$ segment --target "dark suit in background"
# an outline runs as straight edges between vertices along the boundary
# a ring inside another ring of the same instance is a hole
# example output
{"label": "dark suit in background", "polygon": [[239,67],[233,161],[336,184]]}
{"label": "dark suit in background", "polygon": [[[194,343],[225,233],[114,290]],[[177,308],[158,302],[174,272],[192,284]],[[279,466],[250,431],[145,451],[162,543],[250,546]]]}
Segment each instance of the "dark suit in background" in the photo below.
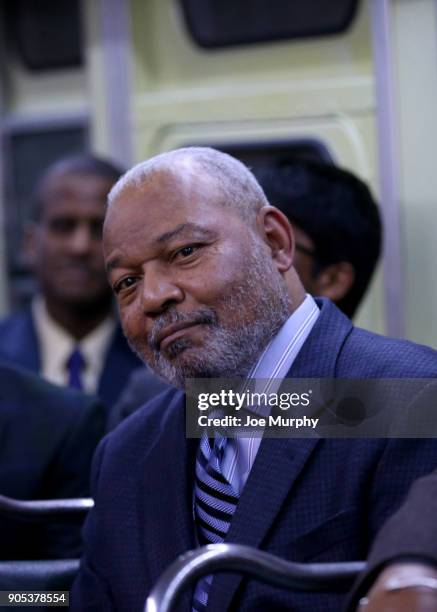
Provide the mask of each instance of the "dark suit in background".
{"label": "dark suit in background", "polygon": [[[95,448],[103,433],[104,425],[104,409],[97,401],[72,390],[57,387],[26,371],[0,363],[0,494],[24,500],[89,497],[89,481],[91,461]],[[49,524],[24,522],[0,517],[0,555],[2,559],[69,558],[79,556],[81,548],[80,524]]]}
{"label": "dark suit in background", "polygon": [[357,582],[350,600],[348,610],[354,611],[360,598],[366,594],[383,568],[397,562],[404,561],[429,565],[437,569],[437,470],[431,474],[417,480],[413,485],[400,509],[392,516],[382,528],[376,539],[371,551],[366,569]]}
{"label": "dark suit in background", "polygon": [[152,372],[146,365],[133,371],[129,379],[116,404],[110,409],[107,424],[107,431],[110,431],[139,408],[162,392],[171,388],[169,384],[165,382]]}
{"label": "dark suit in background", "polygon": [[[437,568],[437,470],[430,474],[417,480],[408,492],[403,504],[397,513],[391,517],[379,532],[371,551],[366,569],[357,584],[356,592],[365,592],[374,578],[383,567],[402,559],[431,565]],[[436,431],[437,417],[437,384],[433,382],[424,388],[412,410],[417,422],[420,416],[424,416],[423,429],[428,435]],[[433,441],[437,446],[437,439]]]}
{"label": "dark suit in background", "polygon": [[[35,372],[39,372],[41,367],[39,346],[32,314],[30,308],[4,319],[0,324],[0,359],[29,369]],[[123,335],[121,328],[117,325],[114,335],[109,347],[98,385],[97,394],[107,407],[114,405],[127,382],[132,371],[139,366],[140,362],[128,345]]]}
{"label": "dark suit in background", "polygon": [[[331,562],[364,559],[377,530],[399,506],[411,483],[437,466],[437,446],[433,440],[383,440],[264,439],[242,493],[225,541],[254,546],[289,560],[301,562]],[[112,610],[133,612],[142,610],[146,596],[161,574],[178,555],[196,546],[193,512],[193,484],[195,457],[199,441],[185,439],[184,393],[171,391],[159,396],[123,423],[102,442],[94,460],[92,490],[97,504],[84,525],[85,555],[80,576],[73,589],[72,610]],[[433,350],[407,342],[391,340],[357,329],[328,301],[324,300],[319,318],[289,372],[289,377],[388,378],[437,376],[437,356]],[[221,574],[214,579],[208,602],[208,610],[219,612],[229,609],[242,611],[291,610],[310,612],[338,612],[345,597],[334,593],[295,593],[244,580],[238,576]],[[191,610],[191,599],[188,593],[179,609]]]}

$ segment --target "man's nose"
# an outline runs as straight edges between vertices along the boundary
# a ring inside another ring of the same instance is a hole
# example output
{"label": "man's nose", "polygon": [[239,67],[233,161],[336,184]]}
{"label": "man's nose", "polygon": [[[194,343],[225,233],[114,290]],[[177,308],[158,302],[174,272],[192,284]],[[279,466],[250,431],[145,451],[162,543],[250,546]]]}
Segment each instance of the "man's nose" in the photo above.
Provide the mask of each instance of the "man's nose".
{"label": "man's nose", "polygon": [[149,316],[160,315],[171,306],[180,303],[184,300],[184,293],[182,289],[175,279],[158,268],[153,267],[149,267],[144,272],[141,296],[141,304],[143,312]]}
{"label": "man's nose", "polygon": [[75,227],[70,236],[69,243],[69,247],[71,251],[75,254],[79,255],[88,254],[94,247],[94,239],[90,230],[87,226],[83,225],[79,225]]}

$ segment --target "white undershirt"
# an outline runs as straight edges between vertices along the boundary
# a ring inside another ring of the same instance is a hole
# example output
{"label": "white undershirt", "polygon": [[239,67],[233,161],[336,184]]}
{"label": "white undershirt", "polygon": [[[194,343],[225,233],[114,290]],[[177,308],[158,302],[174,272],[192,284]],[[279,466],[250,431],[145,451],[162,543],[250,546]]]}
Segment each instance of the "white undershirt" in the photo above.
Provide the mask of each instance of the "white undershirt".
{"label": "white undershirt", "polygon": [[110,315],[90,333],[79,342],[74,338],[62,327],[49,316],[43,296],[38,295],[33,299],[31,308],[40,350],[41,373],[44,378],[56,384],[64,386],[68,383],[68,373],[66,362],[75,348],[79,348],[85,361],[85,365],[81,376],[84,391],[94,395],[97,391],[99,380],[102,372],[107,351],[113,336],[116,324],[114,318]]}

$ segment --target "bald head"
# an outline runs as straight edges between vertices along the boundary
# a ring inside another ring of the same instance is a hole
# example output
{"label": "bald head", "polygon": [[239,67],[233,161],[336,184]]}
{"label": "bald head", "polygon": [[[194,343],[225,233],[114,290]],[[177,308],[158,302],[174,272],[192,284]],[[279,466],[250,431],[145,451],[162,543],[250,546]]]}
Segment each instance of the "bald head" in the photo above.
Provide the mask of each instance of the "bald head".
{"label": "bald head", "polygon": [[249,223],[254,223],[260,209],[268,204],[264,192],[249,169],[239,161],[229,155],[207,147],[187,147],[161,154],[135,166],[124,175],[113,187],[108,197],[108,205],[111,206],[114,201],[119,199],[126,191],[133,189],[141,190],[141,187],[154,182],[157,176],[168,175],[170,179],[176,178],[180,184],[192,184],[196,182],[207,181],[213,186],[218,196],[215,201],[235,212]]}
{"label": "bald head", "polygon": [[74,176],[84,178],[93,177],[100,180],[106,187],[104,199],[113,184],[119,179],[122,174],[122,170],[110,161],[105,159],[86,154],[74,155],[62,158],[50,165],[40,177],[33,193],[33,200],[32,217],[34,221],[39,221],[43,213],[48,199],[55,197],[60,185],[64,185],[64,179]]}

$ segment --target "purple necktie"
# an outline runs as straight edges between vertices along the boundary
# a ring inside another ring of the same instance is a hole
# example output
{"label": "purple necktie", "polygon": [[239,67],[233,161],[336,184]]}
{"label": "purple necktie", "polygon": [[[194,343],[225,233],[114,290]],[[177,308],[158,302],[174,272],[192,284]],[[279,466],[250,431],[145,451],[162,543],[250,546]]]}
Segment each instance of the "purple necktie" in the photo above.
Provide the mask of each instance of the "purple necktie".
{"label": "purple necktie", "polygon": [[67,368],[68,372],[68,386],[76,389],[83,390],[82,379],[82,371],[85,365],[85,361],[80,350],[76,347],[72,352],[66,363]]}
{"label": "purple necktie", "polygon": [[[194,501],[195,519],[199,544],[204,545],[214,543],[220,543],[225,540],[231,521],[239,500],[239,494],[223,475],[221,466],[228,439],[219,434],[215,435],[214,440],[209,440],[205,433],[201,439],[196,461],[195,478],[195,497]],[[200,579],[196,586],[192,606],[192,612],[204,612],[206,609],[213,576],[207,575]]]}

